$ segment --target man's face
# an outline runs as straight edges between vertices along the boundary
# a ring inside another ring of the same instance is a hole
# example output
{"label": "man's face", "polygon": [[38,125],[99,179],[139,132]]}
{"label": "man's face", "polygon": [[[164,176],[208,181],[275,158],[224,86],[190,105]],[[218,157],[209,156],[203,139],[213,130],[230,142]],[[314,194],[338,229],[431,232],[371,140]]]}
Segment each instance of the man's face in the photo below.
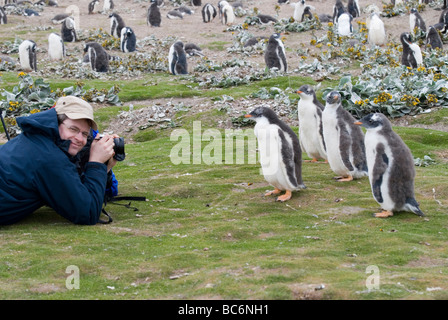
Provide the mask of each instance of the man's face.
{"label": "man's face", "polygon": [[84,119],[73,120],[68,118],[62,122],[59,126],[59,132],[61,139],[66,140],[70,140],[71,142],[68,152],[71,156],[74,156],[86,145],[88,136],[90,135],[90,127],[88,121]]}

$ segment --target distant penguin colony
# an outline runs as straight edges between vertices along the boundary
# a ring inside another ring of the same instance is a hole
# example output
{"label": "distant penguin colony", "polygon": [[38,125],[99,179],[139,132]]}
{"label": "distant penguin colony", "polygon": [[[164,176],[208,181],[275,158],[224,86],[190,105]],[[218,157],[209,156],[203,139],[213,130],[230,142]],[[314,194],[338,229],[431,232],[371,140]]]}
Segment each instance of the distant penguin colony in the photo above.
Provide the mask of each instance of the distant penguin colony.
{"label": "distant penguin colony", "polygon": [[402,64],[408,67],[412,68],[416,68],[422,65],[423,59],[420,47],[415,43],[412,42],[411,36],[409,32],[405,32],[400,35],[400,40],[402,44],[403,48],[402,57]]}
{"label": "distant penguin colony", "polygon": [[121,31],[125,26],[125,24],[121,16],[116,13],[113,13],[109,15],[110,21],[110,33],[113,37],[118,38],[122,37],[121,36]]}
{"label": "distant penguin colony", "polygon": [[184,49],[184,45],[181,41],[177,41],[170,47],[169,54],[169,69],[171,74],[176,75],[188,74],[188,70],[187,59],[186,53]]}
{"label": "distant penguin colony", "polygon": [[87,42],[84,47],[84,51],[87,55],[87,58],[93,71],[100,72],[107,72],[109,69],[109,56],[102,46],[95,42]]}
{"label": "distant penguin colony", "polygon": [[287,62],[286,58],[285,49],[279,33],[274,33],[276,34],[271,35],[269,39],[268,44],[265,51],[264,57],[266,65],[268,69],[276,68],[280,71],[287,72]]}
{"label": "distant penguin colony", "polygon": [[325,160],[327,159],[325,143],[323,133],[322,113],[324,109],[324,105],[318,101],[314,89],[309,85],[302,85],[296,92],[300,97],[298,104],[299,136],[300,145],[303,152],[306,152],[311,159],[312,162],[316,162],[320,159]]}
{"label": "distant penguin colony", "polygon": [[339,175],[336,179],[343,182],[348,181],[366,176],[368,171],[367,166],[364,142],[364,135],[360,127],[354,124],[355,120],[351,114],[342,107],[341,95],[338,92],[334,91],[329,93],[326,99],[326,104],[322,115],[324,139],[326,144],[327,159],[333,172]]}
{"label": "distant penguin colony", "polygon": [[377,113],[368,115],[355,123],[366,128],[365,143],[367,154],[367,162],[369,170],[369,180],[374,198],[384,211],[374,214],[375,217],[386,218],[393,215],[393,211],[407,211],[412,212],[420,216],[424,216],[415,198],[414,191],[415,166],[413,157],[410,150],[400,137],[392,129],[391,122],[382,114]]}
{"label": "distant penguin colony", "polygon": [[51,60],[63,60],[65,56],[65,46],[62,38],[59,34],[55,33],[51,33],[48,38],[48,42],[49,44],[48,49],[48,53]]}
{"label": "distant penguin colony", "polygon": [[[306,188],[302,179],[302,154],[298,137],[288,125],[278,118],[274,111],[266,107],[258,107],[250,113],[244,116],[255,121],[254,133],[257,138],[260,156],[260,160],[263,176],[270,185],[274,187],[274,191],[270,191],[264,196],[277,195],[276,201],[286,201],[292,198],[292,192],[298,190]],[[282,191],[286,191],[284,195],[279,196]]]}
{"label": "distant penguin colony", "polygon": [[24,40],[19,46],[19,58],[22,69],[28,72],[33,71],[37,71],[37,62],[36,51],[37,47],[35,42],[31,40]]}
{"label": "distant penguin colony", "polygon": [[209,23],[213,21],[217,14],[217,10],[216,9],[211,3],[206,3],[203,7],[201,11],[204,23]]}
{"label": "distant penguin colony", "polygon": [[63,41],[66,42],[76,42],[77,40],[77,35],[75,25],[75,20],[71,17],[67,17],[62,23],[61,29],[61,33]]}
{"label": "distant penguin colony", "polygon": [[134,52],[136,49],[136,36],[132,28],[128,27],[124,27],[121,31],[120,46],[121,51],[124,52]]}
{"label": "distant penguin colony", "polygon": [[151,0],[151,3],[148,9],[147,14],[147,25],[151,26],[152,27],[160,27],[161,25],[161,17],[160,8],[159,10],[158,4],[156,0]]}

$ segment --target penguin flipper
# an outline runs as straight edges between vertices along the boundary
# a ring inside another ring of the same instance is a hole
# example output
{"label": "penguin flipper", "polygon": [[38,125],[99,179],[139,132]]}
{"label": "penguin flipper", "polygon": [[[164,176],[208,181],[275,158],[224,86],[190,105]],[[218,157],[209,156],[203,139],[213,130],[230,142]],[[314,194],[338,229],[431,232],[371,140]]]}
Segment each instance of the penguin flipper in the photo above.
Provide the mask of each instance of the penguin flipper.
{"label": "penguin flipper", "polygon": [[406,200],[406,204],[407,206],[411,211],[419,216],[424,216],[424,213],[420,210],[418,202],[414,199],[416,198],[407,198]]}
{"label": "penguin flipper", "polygon": [[382,203],[383,199],[381,191],[381,186],[383,182],[383,176],[387,169],[389,162],[389,160],[385,152],[385,148],[383,144],[379,143],[376,148],[376,155],[375,162],[372,169],[372,175],[371,179],[372,189],[373,194],[377,202]]}

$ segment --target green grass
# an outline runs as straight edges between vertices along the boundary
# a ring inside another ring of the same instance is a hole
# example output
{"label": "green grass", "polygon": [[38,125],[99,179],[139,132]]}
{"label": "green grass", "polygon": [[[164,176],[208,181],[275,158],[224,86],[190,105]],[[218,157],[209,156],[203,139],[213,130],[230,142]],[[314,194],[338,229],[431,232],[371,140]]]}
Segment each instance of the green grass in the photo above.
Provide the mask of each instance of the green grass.
{"label": "green grass", "polygon": [[[43,208],[22,222],[12,226],[1,227],[0,299],[13,299],[281,299],[447,299],[446,290],[427,291],[427,288],[447,287],[446,262],[447,222],[448,170],[445,160],[436,157],[437,164],[417,169],[416,194],[427,217],[422,218],[410,213],[401,213],[384,220],[371,217],[378,207],[372,196],[367,178],[342,185],[332,179],[333,175],[327,164],[303,163],[303,176],[307,189],[293,194],[293,198],[284,204],[262,195],[270,188],[259,173],[259,164],[173,164],[168,156],[176,142],[165,136],[126,146],[127,158],[113,169],[119,179],[119,190],[122,195],[147,197],[148,201],[130,203],[137,211],[110,203],[106,208],[113,216],[114,222],[108,225],[86,226],[72,225],[47,208]],[[421,129],[396,128],[416,153],[426,154],[448,148],[448,133]],[[373,265],[380,269],[380,290],[366,290],[366,268]],[[80,271],[80,290],[66,289],[66,267],[76,265]],[[210,120],[219,113],[201,115]],[[324,290],[313,290],[323,284]],[[203,141],[202,149],[210,142]]]}

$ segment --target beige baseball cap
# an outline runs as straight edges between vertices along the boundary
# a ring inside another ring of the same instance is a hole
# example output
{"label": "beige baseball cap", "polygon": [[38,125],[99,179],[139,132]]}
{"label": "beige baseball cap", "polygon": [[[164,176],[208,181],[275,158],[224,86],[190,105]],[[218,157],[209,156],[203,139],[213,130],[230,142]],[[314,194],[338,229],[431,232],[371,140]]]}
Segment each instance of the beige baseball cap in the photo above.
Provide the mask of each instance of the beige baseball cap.
{"label": "beige baseball cap", "polygon": [[90,125],[93,130],[98,130],[98,127],[95,121],[94,122],[93,110],[92,106],[87,102],[82,99],[78,98],[74,96],[66,96],[59,98],[56,102],[55,107],[54,107],[58,115],[65,114],[69,118],[73,120],[81,119],[85,119],[90,121]]}

